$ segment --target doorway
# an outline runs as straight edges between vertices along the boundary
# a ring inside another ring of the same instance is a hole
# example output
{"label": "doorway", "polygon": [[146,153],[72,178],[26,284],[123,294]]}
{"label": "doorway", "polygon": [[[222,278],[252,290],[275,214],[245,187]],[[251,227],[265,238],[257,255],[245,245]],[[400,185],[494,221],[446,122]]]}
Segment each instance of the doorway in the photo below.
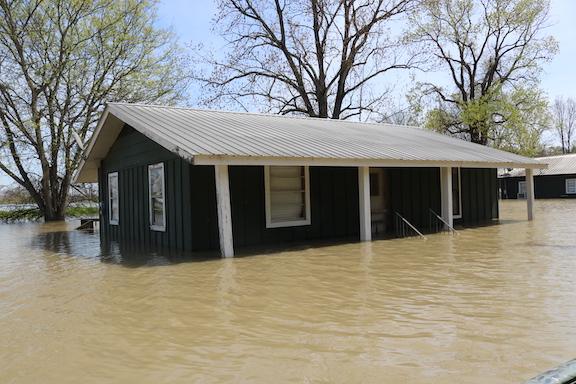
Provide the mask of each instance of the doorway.
{"label": "doorway", "polygon": [[371,211],[372,233],[374,235],[384,235],[390,228],[389,223],[391,219],[390,210],[389,179],[387,170],[383,168],[370,168],[370,201]]}

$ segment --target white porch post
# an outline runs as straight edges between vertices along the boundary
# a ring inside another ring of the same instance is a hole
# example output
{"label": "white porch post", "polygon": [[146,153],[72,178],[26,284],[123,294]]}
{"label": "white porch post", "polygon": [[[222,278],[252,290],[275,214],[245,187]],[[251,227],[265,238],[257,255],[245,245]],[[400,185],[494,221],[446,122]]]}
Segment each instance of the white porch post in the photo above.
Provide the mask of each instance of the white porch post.
{"label": "white porch post", "polygon": [[231,209],[230,197],[229,180],[228,165],[215,165],[215,178],[216,184],[217,206],[218,221],[219,235],[220,249],[222,257],[234,257],[232,226]]}
{"label": "white porch post", "polygon": [[534,194],[534,188],[533,169],[525,169],[526,181],[526,188],[527,210],[527,215],[529,221],[533,220],[534,216],[533,210],[535,197]]}
{"label": "white porch post", "polygon": [[369,167],[358,167],[359,202],[360,230],[360,241],[371,241],[371,236],[372,232],[371,227],[371,219],[370,196],[370,180]]}
{"label": "white porch post", "polygon": [[441,216],[446,223],[453,227],[453,208],[452,185],[452,167],[441,167],[440,170],[441,196]]}

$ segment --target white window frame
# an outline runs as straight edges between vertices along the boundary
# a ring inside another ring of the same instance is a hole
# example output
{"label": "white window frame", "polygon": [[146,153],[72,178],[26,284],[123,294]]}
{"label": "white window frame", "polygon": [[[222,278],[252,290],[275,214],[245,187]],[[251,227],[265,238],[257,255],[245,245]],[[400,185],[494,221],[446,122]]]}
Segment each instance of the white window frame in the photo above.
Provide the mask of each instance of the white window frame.
{"label": "white window frame", "polygon": [[[457,215],[452,214],[454,219],[458,219],[462,218],[462,189],[461,168],[457,166],[458,182],[458,192],[459,214]],[[454,180],[451,181],[454,182]]]}
{"label": "white window frame", "polygon": [[266,228],[270,228],[289,227],[311,225],[311,219],[310,196],[309,167],[307,166],[298,166],[304,168],[304,179],[305,219],[301,220],[295,220],[279,222],[272,222],[271,215],[271,207],[270,184],[270,166],[264,166],[265,173],[265,200],[266,222]]}
{"label": "white window frame", "polygon": [[[520,181],[518,181],[518,188],[517,197],[518,199],[522,198],[523,199],[527,198],[527,187],[525,179]],[[523,190],[524,188],[524,192],[522,193],[521,193],[521,185],[524,185]]]}
{"label": "white window frame", "polygon": [[[149,215],[149,222],[151,230],[164,232],[166,229],[166,221],[167,217],[166,212],[166,204],[165,181],[165,172],[164,163],[156,163],[148,166],[148,189],[149,197],[148,195]],[[152,187],[150,175],[151,170],[155,169],[161,169],[162,181],[162,199],[163,221],[163,225],[153,225],[153,214],[152,191]]]}
{"label": "white window frame", "polygon": [[[566,194],[576,194],[576,178],[570,178],[565,180],[565,188]],[[571,191],[569,191],[569,185],[570,183],[574,183],[574,189]]]}
{"label": "white window frame", "polygon": [[[119,177],[118,172],[112,172],[108,174],[107,178],[108,182],[108,207],[109,225],[119,225],[120,206],[119,203],[120,202],[119,195]],[[115,219],[112,218],[112,204],[113,196],[111,196],[111,187],[110,189],[111,181],[111,180],[115,178],[117,195],[115,197],[116,204],[118,208],[118,217]]]}

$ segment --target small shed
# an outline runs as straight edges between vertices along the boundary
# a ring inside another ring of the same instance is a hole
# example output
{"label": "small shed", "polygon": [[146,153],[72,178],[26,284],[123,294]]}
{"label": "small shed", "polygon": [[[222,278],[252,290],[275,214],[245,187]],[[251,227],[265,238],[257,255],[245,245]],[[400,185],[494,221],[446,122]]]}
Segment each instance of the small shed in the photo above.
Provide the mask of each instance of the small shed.
{"label": "small shed", "polygon": [[[465,226],[498,219],[498,168],[526,168],[528,173],[546,166],[542,162],[464,141],[415,127],[273,115],[215,111],[137,104],[109,104],[103,113],[75,178],[75,182],[99,182],[101,210],[101,235],[103,241],[132,242],[145,247],[165,247],[190,251],[220,250],[224,257],[234,256],[234,249],[249,246],[330,239],[370,240],[395,230],[398,225],[407,223],[422,230],[438,224],[450,228],[456,223]],[[532,218],[532,199],[528,199],[528,216]]]}
{"label": "small shed", "polygon": [[[534,194],[536,199],[557,198],[576,198],[576,154],[561,155],[535,158],[537,160],[548,164],[548,168],[540,169],[536,170],[534,174]],[[504,169],[499,172],[500,196],[503,199],[523,199],[528,197],[527,188],[526,173],[524,169]]]}

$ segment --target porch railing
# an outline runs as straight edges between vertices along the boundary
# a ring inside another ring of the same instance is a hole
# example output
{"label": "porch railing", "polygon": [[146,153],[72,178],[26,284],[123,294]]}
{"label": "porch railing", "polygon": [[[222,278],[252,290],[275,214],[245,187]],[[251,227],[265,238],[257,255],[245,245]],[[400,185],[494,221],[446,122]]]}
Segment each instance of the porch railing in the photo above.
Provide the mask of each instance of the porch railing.
{"label": "porch railing", "polygon": [[396,237],[402,237],[418,235],[421,238],[425,240],[427,239],[419,230],[406,219],[401,215],[397,212],[393,212],[395,213],[394,219],[395,217],[395,231]]}
{"label": "porch railing", "polygon": [[430,230],[436,233],[441,232],[446,228],[453,234],[459,235],[457,231],[452,226],[433,210],[429,207],[429,226]]}

